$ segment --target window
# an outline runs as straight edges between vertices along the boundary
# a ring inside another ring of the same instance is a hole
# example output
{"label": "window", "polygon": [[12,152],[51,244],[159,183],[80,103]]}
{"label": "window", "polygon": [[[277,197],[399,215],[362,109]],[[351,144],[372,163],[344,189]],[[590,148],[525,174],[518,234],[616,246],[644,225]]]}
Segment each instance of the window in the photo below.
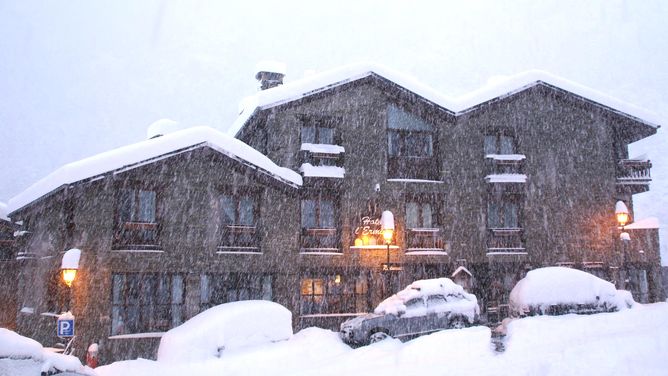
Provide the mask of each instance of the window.
{"label": "window", "polygon": [[219,204],[220,218],[222,229],[222,237],[219,249],[227,251],[246,251],[259,252],[259,241],[257,229],[258,205],[258,200],[255,194],[234,194],[224,193],[219,197]]}
{"label": "window", "polygon": [[262,275],[242,273],[229,273],[225,274],[205,274],[200,277],[200,304],[202,310],[221,304],[231,302],[247,300],[272,300],[272,277],[269,275]]}
{"label": "window", "polygon": [[112,274],[112,325],[111,334],[115,335],[148,332],[162,332],[181,324],[184,317],[184,298],[185,292],[183,278],[180,274],[153,273],[129,273],[125,274]]}
{"label": "window", "polygon": [[499,198],[493,198],[488,202],[487,215],[487,222],[488,228],[519,228],[519,199],[518,195],[503,195]]}
{"label": "window", "polygon": [[406,228],[432,228],[438,226],[437,210],[434,210],[432,202],[408,201],[406,204]]}
{"label": "window", "polygon": [[158,226],[156,222],[156,207],[157,195],[155,190],[133,189],[124,188],[119,191],[117,198],[117,230],[114,243],[115,247],[121,246],[125,247],[130,246],[134,248],[150,248],[157,245],[158,235]]}
{"label": "window", "polygon": [[405,209],[406,209],[406,240],[407,251],[428,250],[444,251],[444,242],[440,234],[438,200],[435,198],[417,196],[407,198]]}
{"label": "window", "polygon": [[484,146],[484,152],[486,155],[491,154],[515,154],[516,152],[515,138],[506,131],[498,131],[485,135]]}
{"label": "window", "polygon": [[367,310],[367,301],[368,285],[361,278],[357,279],[340,274],[332,273],[314,277],[302,278],[300,287],[301,293],[300,314],[304,315],[363,312]]}
{"label": "window", "polygon": [[320,194],[310,198],[303,199],[301,203],[302,245],[303,250],[308,251],[338,251],[339,244],[338,233],[336,226],[337,212],[338,210],[332,197],[324,194]]}
{"label": "window", "polygon": [[317,144],[334,144],[334,128],[324,125],[312,125],[303,125],[301,131],[301,140],[302,144],[306,143]]}
{"label": "window", "polygon": [[387,111],[388,127],[388,177],[395,178],[434,179],[438,178],[438,169],[434,154],[433,130],[431,125],[419,118],[390,104]]}

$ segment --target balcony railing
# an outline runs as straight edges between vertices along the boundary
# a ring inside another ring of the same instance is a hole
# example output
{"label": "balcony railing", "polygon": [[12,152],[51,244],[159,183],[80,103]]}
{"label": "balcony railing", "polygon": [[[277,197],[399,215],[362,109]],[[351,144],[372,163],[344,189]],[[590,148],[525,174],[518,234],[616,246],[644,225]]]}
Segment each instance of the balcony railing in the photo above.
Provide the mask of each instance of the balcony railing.
{"label": "balcony railing", "polygon": [[119,249],[153,250],[159,248],[158,242],[159,228],[158,223],[132,222],[123,222],[120,226],[115,235],[112,249]]}
{"label": "balcony railing", "polygon": [[438,228],[411,228],[406,231],[406,253],[431,252],[446,253],[445,244]]}
{"label": "balcony railing", "polygon": [[493,228],[488,230],[487,243],[487,255],[502,254],[526,254],[526,250],[522,238],[522,228]]}
{"label": "balcony railing", "polygon": [[260,253],[260,245],[257,227],[252,225],[224,225],[220,244],[218,248],[218,253]]}
{"label": "balcony railing", "polygon": [[339,238],[337,228],[303,228],[301,236],[301,253],[341,253],[341,249],[339,247]]}
{"label": "balcony railing", "polygon": [[617,171],[617,177],[616,181],[618,189],[624,191],[632,193],[632,194],[644,192],[649,190],[649,184],[652,179],[651,178],[650,172],[652,165],[649,160],[631,160],[625,159],[619,161]]}
{"label": "balcony railing", "polygon": [[651,179],[650,171],[652,166],[651,161],[647,160],[620,160],[618,166],[618,173],[617,180],[618,184],[628,184],[649,183]]}
{"label": "balcony railing", "polygon": [[526,157],[522,154],[489,154],[485,155],[486,166],[487,175],[506,174],[519,174],[523,173],[524,162]]}

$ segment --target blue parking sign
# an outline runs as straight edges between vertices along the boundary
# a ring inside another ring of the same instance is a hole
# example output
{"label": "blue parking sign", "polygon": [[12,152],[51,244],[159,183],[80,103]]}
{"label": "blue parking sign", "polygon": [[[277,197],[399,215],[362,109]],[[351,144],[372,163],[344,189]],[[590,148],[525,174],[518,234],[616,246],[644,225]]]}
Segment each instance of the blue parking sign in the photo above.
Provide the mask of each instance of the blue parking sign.
{"label": "blue parking sign", "polygon": [[73,337],[74,335],[74,319],[59,319],[57,322],[57,336],[60,337]]}

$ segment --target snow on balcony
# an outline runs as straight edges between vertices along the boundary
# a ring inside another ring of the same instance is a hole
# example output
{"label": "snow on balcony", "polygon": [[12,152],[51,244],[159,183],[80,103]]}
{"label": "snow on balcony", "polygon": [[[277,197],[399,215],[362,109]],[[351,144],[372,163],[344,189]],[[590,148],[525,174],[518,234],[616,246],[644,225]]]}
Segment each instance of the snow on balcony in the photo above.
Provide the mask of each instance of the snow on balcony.
{"label": "snow on balcony", "polygon": [[304,151],[308,151],[312,153],[319,154],[341,154],[345,153],[345,149],[343,146],[327,144],[322,144],[302,143],[300,150]]}
{"label": "snow on balcony", "polygon": [[524,160],[527,157],[523,154],[489,154],[485,155],[486,160],[487,159],[492,159],[496,161],[517,162]]}
{"label": "snow on balcony", "polygon": [[333,166],[314,166],[309,163],[305,163],[301,165],[300,170],[304,177],[317,177],[336,178],[340,179],[344,178],[345,173],[345,169],[343,167]]}
{"label": "snow on balcony", "polygon": [[495,174],[488,175],[484,178],[489,183],[526,183],[527,177],[525,174],[505,173],[507,174]]}

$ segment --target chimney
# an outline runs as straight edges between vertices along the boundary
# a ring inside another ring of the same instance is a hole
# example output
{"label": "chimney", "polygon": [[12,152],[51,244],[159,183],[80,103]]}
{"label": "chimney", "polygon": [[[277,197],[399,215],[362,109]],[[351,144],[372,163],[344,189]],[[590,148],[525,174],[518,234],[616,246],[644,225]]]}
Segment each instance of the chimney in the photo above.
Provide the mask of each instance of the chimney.
{"label": "chimney", "polygon": [[255,77],[260,83],[260,90],[266,90],[283,84],[283,79],[286,73],[286,64],[281,62],[271,61],[263,61],[256,65],[256,73]]}

